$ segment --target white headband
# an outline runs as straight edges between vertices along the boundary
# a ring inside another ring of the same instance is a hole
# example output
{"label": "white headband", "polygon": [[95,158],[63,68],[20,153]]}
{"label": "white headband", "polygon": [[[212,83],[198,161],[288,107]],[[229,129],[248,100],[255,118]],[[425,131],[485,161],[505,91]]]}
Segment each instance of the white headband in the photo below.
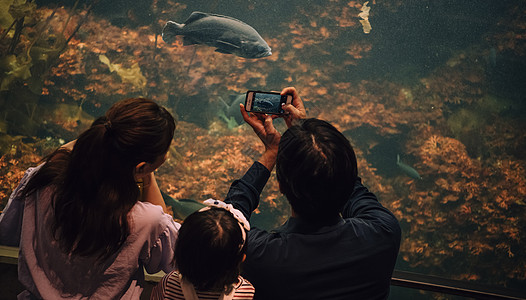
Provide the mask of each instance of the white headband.
{"label": "white headband", "polygon": [[199,212],[202,212],[208,210],[212,207],[222,208],[231,213],[232,216],[237,220],[241,230],[242,234],[243,243],[241,244],[240,249],[243,247],[246,240],[246,231],[250,231],[250,225],[242,212],[235,208],[234,208],[232,204],[228,204],[222,201],[213,199],[207,199],[202,203],[208,206],[200,209]]}

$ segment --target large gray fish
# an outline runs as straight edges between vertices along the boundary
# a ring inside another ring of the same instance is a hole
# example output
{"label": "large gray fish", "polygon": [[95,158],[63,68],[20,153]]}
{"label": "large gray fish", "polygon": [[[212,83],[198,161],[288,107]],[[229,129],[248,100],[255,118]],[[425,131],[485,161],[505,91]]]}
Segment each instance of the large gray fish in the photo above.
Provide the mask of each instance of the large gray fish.
{"label": "large gray fish", "polygon": [[400,160],[400,157],[398,153],[397,156],[397,164],[400,169],[407,175],[412,178],[417,179],[422,179],[422,178],[418,172],[413,168],[410,166],[404,163]]}
{"label": "large gray fish", "polygon": [[216,48],[216,52],[231,54],[246,58],[260,58],[272,55],[271,49],[265,41],[255,29],[243,22],[231,17],[200,12],[193,12],[187,20],[182,24],[170,21],[164,26],[162,34],[163,40],[168,43],[172,43],[177,35],[184,35],[184,45],[203,44]]}

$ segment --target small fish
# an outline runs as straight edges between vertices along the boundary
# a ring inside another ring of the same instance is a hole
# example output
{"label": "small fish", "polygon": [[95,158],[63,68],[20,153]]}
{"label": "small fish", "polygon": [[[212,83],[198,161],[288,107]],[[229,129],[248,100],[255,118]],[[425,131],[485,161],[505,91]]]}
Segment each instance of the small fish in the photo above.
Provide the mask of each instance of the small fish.
{"label": "small fish", "polygon": [[171,43],[175,40],[175,36],[180,35],[184,36],[183,45],[204,44],[216,48],[217,52],[235,55],[246,58],[260,58],[272,55],[271,49],[266,42],[255,29],[243,22],[231,17],[200,12],[193,12],[183,24],[179,24],[169,20],[163,28],[162,37],[166,43]]}
{"label": "small fish", "polygon": [[407,175],[412,178],[417,179],[422,179],[422,178],[416,170],[410,166],[402,162],[401,162],[399,154],[397,154],[397,164],[400,169]]}
{"label": "small fish", "polygon": [[259,101],[254,104],[254,110],[258,110],[269,109],[273,108],[275,105],[272,101],[264,99]]}
{"label": "small fish", "polygon": [[164,192],[161,191],[162,196],[164,201],[166,205],[171,207],[173,213],[176,218],[183,220],[188,216],[194,212],[206,206],[205,205],[195,200],[187,199],[176,200]]}
{"label": "small fish", "polygon": [[245,102],[246,94],[242,94],[240,95],[232,95],[228,98],[230,98],[230,104],[225,101],[222,97],[219,97],[220,101],[224,104],[224,109],[219,109],[217,113],[219,117],[225,121],[230,129],[234,128],[244,123],[244,121],[241,113],[239,104]]}
{"label": "small fish", "polygon": [[489,64],[489,65],[491,68],[495,68],[497,65],[497,53],[495,48],[493,47],[492,47],[489,52],[488,58]]}

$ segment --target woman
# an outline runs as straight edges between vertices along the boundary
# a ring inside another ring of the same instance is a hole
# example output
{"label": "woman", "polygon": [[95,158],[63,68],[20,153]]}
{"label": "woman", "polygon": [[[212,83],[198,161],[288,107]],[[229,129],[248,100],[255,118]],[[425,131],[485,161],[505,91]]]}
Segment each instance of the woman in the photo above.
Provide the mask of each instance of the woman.
{"label": "woman", "polygon": [[27,288],[18,298],[69,299],[139,299],[144,279],[143,265],[150,274],[160,271],[170,272],[179,225],[167,214],[163,213],[164,203],[152,172],[164,162],[174,134],[175,122],[170,113],[149,99],[134,98],[121,101],[115,104],[75,141],[57,150],[45,158],[45,163],[28,170],[17,188],[10,197],[8,205],[0,219],[0,242],[20,246],[19,265],[19,280]]}

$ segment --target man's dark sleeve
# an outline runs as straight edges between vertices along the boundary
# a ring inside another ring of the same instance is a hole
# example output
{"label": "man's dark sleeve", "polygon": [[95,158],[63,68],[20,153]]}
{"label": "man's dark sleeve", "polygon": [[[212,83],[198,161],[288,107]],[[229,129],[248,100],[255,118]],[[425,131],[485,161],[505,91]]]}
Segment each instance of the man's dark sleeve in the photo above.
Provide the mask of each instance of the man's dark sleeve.
{"label": "man's dark sleeve", "polygon": [[270,176],[270,171],[260,163],[256,161],[249,169],[242,178],[233,182],[225,199],[225,203],[231,203],[234,207],[242,212],[249,221],[251,214],[257,207],[259,203],[260,195]]}
{"label": "man's dark sleeve", "polygon": [[343,218],[357,218],[381,224],[380,225],[385,229],[389,231],[394,232],[398,235],[398,239],[400,239],[401,230],[397,219],[388,209],[382,206],[375,195],[362,185],[361,178],[358,178],[355,183],[353,192],[347,203],[346,203],[342,212]]}

